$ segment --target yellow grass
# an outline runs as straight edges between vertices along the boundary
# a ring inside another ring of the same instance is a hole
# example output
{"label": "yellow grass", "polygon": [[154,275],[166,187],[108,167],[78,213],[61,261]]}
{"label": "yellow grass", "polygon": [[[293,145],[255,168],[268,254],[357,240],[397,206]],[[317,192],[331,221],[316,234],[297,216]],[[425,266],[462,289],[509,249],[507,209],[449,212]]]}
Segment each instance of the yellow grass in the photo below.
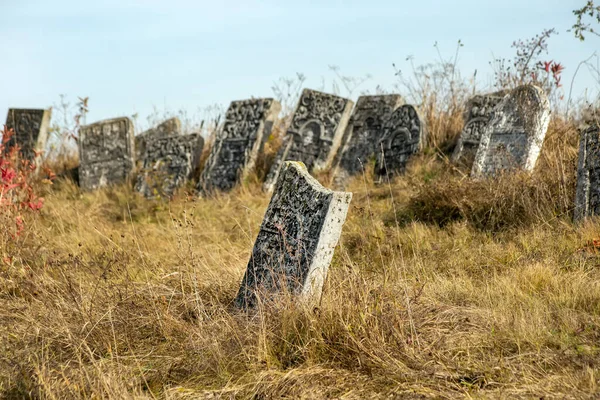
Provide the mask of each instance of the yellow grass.
{"label": "yellow grass", "polygon": [[[377,187],[369,175],[356,177],[349,186],[355,195],[318,309],[303,309],[286,297],[247,316],[232,306],[269,198],[261,192],[259,179],[252,179],[234,192],[211,199],[190,200],[182,194],[171,203],[143,200],[124,186],[84,194],[66,180],[54,183],[40,216],[31,221],[30,235],[2,249],[0,275],[0,396],[7,398],[257,398],[500,398],[577,398],[598,396],[600,348],[600,253],[587,243],[600,235],[600,223],[594,220],[579,226],[571,224],[577,134],[572,126],[554,119],[538,169],[531,178],[521,175],[473,183],[431,148],[412,163],[406,176]],[[447,219],[431,210],[449,205],[459,211]],[[483,223],[468,212],[479,213],[501,223]]]}

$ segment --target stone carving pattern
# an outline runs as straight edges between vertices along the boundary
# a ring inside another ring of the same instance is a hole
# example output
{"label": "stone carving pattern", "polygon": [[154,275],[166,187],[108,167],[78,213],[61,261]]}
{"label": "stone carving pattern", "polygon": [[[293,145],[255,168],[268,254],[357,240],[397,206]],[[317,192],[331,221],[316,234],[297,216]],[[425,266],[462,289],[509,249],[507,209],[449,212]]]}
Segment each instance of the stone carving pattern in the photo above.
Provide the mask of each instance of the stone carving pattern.
{"label": "stone carving pattern", "polygon": [[341,142],[343,131],[347,122],[352,104],[350,100],[340,97],[312,90],[304,89],[285,136],[292,136],[286,141],[287,145],[280,148],[273,166],[268,174],[265,184],[265,189],[269,190],[276,181],[283,161],[302,161],[309,171],[326,168],[331,161]]}
{"label": "stone carving pattern", "polygon": [[145,152],[146,142],[151,139],[156,138],[161,138],[181,134],[181,123],[178,117],[173,117],[165,121],[153,128],[143,132],[135,137],[136,162],[137,161],[143,162],[142,158]]}
{"label": "stone carving pattern", "polygon": [[[236,299],[236,304],[243,308],[256,306],[256,291],[273,292],[287,291],[294,295],[311,292],[313,296],[320,297],[322,283],[339,237],[351,197],[351,193],[333,192],[322,187],[315,179],[310,176],[303,165],[297,162],[286,162],[283,168],[256,240],[248,266]],[[308,277],[318,268],[322,275],[312,283]]]}
{"label": "stone carving pattern", "polygon": [[484,129],[471,173],[473,177],[493,176],[504,171],[519,169],[529,171],[533,170],[541,149],[550,118],[549,102],[545,93],[540,87],[528,85],[516,88],[510,93],[493,109],[490,121]]}
{"label": "stone carving pattern", "polygon": [[580,140],[578,169],[574,217],[576,221],[581,220],[589,216],[600,215],[600,125],[596,122],[582,129]]}
{"label": "stone carving pattern", "polygon": [[381,177],[386,176],[390,177],[404,172],[408,161],[411,156],[421,150],[425,139],[425,131],[423,122],[416,108],[411,105],[403,105],[396,110],[384,125],[384,134],[378,145],[378,150],[376,155],[375,174]]}
{"label": "stone carving pattern", "polygon": [[190,178],[198,164],[204,143],[202,136],[197,133],[188,135],[161,137],[148,139],[143,159],[142,169],[138,175],[136,181],[135,189],[147,198],[162,197],[171,197],[177,188],[181,187]]}
{"label": "stone carving pattern", "polygon": [[35,150],[44,150],[50,117],[50,110],[38,109],[9,109],[6,121],[7,129],[14,129],[14,134],[7,143],[6,150],[10,149],[16,144],[21,145],[21,156],[32,161],[36,159]]}
{"label": "stone carving pattern", "polygon": [[503,99],[505,92],[497,92],[491,94],[475,96],[468,101],[464,118],[465,124],[461,133],[452,157],[454,162],[462,162],[470,168],[474,160],[481,138],[482,132],[490,120],[493,108]]}
{"label": "stone carving pattern", "polygon": [[226,113],[223,129],[214,144],[198,185],[198,191],[210,191],[215,189],[225,191],[232,189],[248,172],[252,170],[265,142],[270,134],[271,128],[280,109],[280,104],[272,99],[258,99],[232,102]]}
{"label": "stone carving pattern", "polygon": [[402,99],[400,95],[383,95],[379,96],[361,96],[358,100],[345,133],[344,148],[338,153],[339,157],[339,162],[333,163],[337,166],[336,176],[345,179],[345,177],[357,174],[366,166],[371,158],[374,157],[377,151],[377,145],[383,136],[384,132],[383,128],[384,124],[391,116],[393,112],[402,103]]}
{"label": "stone carving pattern", "polygon": [[287,133],[293,135],[293,143],[287,155],[286,161],[291,160],[301,160],[310,171],[315,166],[319,167],[326,162],[329,155],[340,123],[349,100],[340,97],[309,90],[305,91],[293,116],[291,124]]}
{"label": "stone carving pattern", "polygon": [[89,125],[81,127],[79,133],[79,143],[80,165],[79,174],[80,184],[83,189],[91,190],[110,185],[125,182],[132,172],[134,164],[133,159],[134,138],[133,133],[133,124],[129,118],[124,117],[110,120],[102,121]]}

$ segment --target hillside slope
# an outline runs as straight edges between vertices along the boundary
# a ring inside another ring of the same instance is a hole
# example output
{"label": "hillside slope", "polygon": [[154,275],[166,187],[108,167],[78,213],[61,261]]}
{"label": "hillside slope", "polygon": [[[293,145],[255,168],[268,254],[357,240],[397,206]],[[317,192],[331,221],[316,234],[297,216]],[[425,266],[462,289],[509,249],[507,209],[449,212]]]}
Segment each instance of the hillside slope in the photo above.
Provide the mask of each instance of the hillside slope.
{"label": "hillside slope", "polygon": [[[190,199],[182,192],[173,202],[147,201],[124,186],[83,194],[70,181],[56,181],[46,196],[46,204],[25,237],[3,249],[0,276],[0,396],[7,398],[266,398],[404,398],[497,397],[578,398],[598,395],[600,322],[600,250],[593,243],[600,233],[598,220],[575,226],[572,221],[578,134],[572,125],[553,119],[535,174],[506,176],[493,180],[474,182],[448,162],[444,152],[431,146],[411,163],[407,174],[388,184],[376,185],[370,176],[355,176],[348,190],[355,193],[319,308],[306,310],[284,297],[248,316],[231,307],[268,202],[256,176],[232,192],[212,199]],[[331,177],[324,174],[317,177],[326,185]]]}

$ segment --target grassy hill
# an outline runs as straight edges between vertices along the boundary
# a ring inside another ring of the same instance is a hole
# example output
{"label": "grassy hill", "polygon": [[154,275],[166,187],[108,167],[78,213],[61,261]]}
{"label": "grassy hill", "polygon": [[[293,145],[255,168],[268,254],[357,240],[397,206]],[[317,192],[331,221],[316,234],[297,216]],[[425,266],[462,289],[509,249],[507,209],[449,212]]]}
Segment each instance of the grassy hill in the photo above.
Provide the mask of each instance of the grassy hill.
{"label": "grassy hill", "polygon": [[[260,191],[260,178],[266,167],[234,191],[208,199],[193,199],[182,192],[171,202],[147,201],[125,186],[82,194],[72,182],[60,179],[46,189],[46,202],[40,213],[27,219],[27,233],[16,239],[3,235],[0,274],[0,396],[6,398],[327,398],[405,398],[496,397],[576,398],[599,395],[600,286],[600,250],[594,240],[600,236],[600,225],[596,219],[577,226],[572,223],[578,138],[575,123],[553,118],[536,171],[531,175],[517,174],[484,181],[470,181],[465,171],[450,165],[446,154],[461,125],[459,116],[439,130],[429,115],[430,142],[425,152],[411,162],[407,174],[389,183],[376,185],[370,175],[355,177],[347,189],[355,194],[318,308],[304,309],[285,296],[247,316],[231,306],[247,264],[269,197]],[[317,177],[327,185],[331,177],[323,173]]]}

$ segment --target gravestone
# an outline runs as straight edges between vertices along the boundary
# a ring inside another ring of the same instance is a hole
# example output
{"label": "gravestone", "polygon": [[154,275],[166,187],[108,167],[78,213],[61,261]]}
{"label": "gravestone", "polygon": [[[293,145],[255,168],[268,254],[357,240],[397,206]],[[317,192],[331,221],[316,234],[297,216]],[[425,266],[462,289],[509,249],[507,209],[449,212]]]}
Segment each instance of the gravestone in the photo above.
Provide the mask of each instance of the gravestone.
{"label": "gravestone", "polygon": [[334,181],[336,185],[343,186],[345,181],[351,176],[362,172],[368,165],[371,159],[375,157],[377,150],[377,145],[382,138],[384,133],[383,126],[397,108],[402,105],[403,101],[401,95],[393,94],[391,95],[361,96],[358,100],[344,134],[343,145],[338,153],[334,175]]}
{"label": "gravestone", "polygon": [[384,133],[377,145],[376,161],[375,166],[375,174],[381,178],[386,176],[390,177],[394,175],[403,173],[409,160],[412,155],[417,153],[423,148],[426,138],[426,129],[417,109],[411,105],[403,105],[395,110],[390,117],[384,124]]}
{"label": "gravestone", "polygon": [[142,162],[142,158],[145,151],[146,143],[149,139],[156,138],[162,138],[175,135],[181,135],[181,123],[178,117],[174,117],[169,119],[168,119],[155,127],[145,131],[136,136],[135,137],[136,160]]}
{"label": "gravestone", "polygon": [[147,198],[162,197],[171,197],[176,189],[182,186],[192,175],[198,165],[204,144],[204,140],[198,132],[193,134],[148,138],[142,159],[143,163],[136,179],[135,189]]}
{"label": "gravestone", "polygon": [[286,292],[309,302],[319,302],[324,281],[345,220],[352,194],[344,192],[334,192],[323,187],[309,174],[305,166],[300,162],[284,162],[275,189],[258,234],[247,269],[235,301],[236,305],[241,308],[251,308],[257,305],[259,294],[273,295],[279,292]]}
{"label": "gravestone", "polygon": [[16,109],[12,108],[7,111],[6,125],[8,129],[14,129],[14,134],[6,145],[5,152],[17,144],[21,147],[20,153],[23,158],[37,163],[36,157],[34,153],[44,151],[48,136],[48,132],[51,116],[51,110],[39,109]]}
{"label": "gravestone", "polygon": [[308,89],[304,89],[292,117],[290,125],[285,135],[290,137],[284,140],[284,144],[280,148],[263,187],[265,191],[271,192],[276,182],[284,161],[302,161],[310,172],[329,168],[341,144],[345,128],[353,105],[352,101],[341,97]]}
{"label": "gravestone", "polygon": [[550,119],[550,108],[547,96],[541,88],[531,85],[525,85],[517,88],[512,91],[493,109],[491,119],[483,131],[471,173],[473,177],[493,176],[504,171],[519,169],[527,171],[533,170],[541,149]]}
{"label": "gravestone", "polygon": [[79,131],[79,154],[80,158],[79,179],[81,188],[85,190],[93,190],[106,186],[125,182],[131,175],[134,165],[134,127],[132,121],[126,117],[105,120],[81,127]]}
{"label": "gravestone", "polygon": [[452,156],[452,161],[471,168],[480,142],[482,133],[485,127],[490,121],[492,109],[505,97],[506,91],[500,91],[495,93],[473,96],[467,103],[464,115],[465,123],[460,135]]}
{"label": "gravestone", "polygon": [[264,144],[271,132],[272,127],[282,106],[276,101],[269,98],[237,101],[232,102],[226,113],[223,128],[214,143],[198,184],[197,189],[201,192],[209,192],[215,190],[226,191],[232,189],[238,182],[246,177],[254,168],[257,158],[262,152]]}
{"label": "gravestone", "polygon": [[580,135],[579,157],[578,166],[574,218],[577,221],[582,220],[589,216],[600,215],[600,123],[597,121],[589,120],[581,130]]}

